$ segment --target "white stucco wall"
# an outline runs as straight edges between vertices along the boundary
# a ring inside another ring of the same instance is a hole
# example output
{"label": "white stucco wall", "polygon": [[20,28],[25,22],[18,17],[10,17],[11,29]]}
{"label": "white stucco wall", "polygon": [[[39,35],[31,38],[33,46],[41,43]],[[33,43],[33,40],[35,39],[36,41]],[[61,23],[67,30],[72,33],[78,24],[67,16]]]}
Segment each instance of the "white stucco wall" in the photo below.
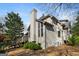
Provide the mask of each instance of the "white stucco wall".
{"label": "white stucco wall", "polygon": [[[36,41],[36,43],[41,43],[42,48],[44,49],[51,46],[58,46],[64,43],[63,40],[65,40],[67,35],[67,33],[65,30],[64,32],[60,23],[54,24],[53,20],[50,18],[52,17],[50,17],[43,21],[46,22],[47,22],[52,25],[51,29],[52,28],[55,30],[53,31],[52,29],[52,31],[48,29],[47,30],[47,26],[43,24],[43,37],[41,37],[41,27],[40,28],[40,37],[38,37],[38,32],[39,34],[38,29],[38,22],[36,20],[36,11],[34,11],[36,10],[32,11],[31,15],[31,19],[30,32],[30,38],[28,38],[30,42],[31,41]],[[58,32],[59,30],[61,34],[60,35],[62,36],[58,37]],[[41,26],[41,24],[39,25]]]}

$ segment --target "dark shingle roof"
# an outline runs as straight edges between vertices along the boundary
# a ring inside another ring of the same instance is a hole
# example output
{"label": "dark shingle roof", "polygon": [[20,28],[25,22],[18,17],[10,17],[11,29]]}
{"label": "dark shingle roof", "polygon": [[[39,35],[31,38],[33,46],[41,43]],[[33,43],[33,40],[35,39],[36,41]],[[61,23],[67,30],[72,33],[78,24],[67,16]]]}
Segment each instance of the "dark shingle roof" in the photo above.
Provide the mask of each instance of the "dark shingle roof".
{"label": "dark shingle roof", "polygon": [[68,20],[59,20],[59,22],[68,22]]}

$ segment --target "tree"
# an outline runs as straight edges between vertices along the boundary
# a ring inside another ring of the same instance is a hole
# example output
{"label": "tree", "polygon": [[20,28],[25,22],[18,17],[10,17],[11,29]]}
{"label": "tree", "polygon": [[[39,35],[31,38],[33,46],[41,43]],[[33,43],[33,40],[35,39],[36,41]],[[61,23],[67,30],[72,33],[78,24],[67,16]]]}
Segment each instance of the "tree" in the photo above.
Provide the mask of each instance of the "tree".
{"label": "tree", "polygon": [[4,28],[4,24],[0,23],[0,42],[4,40],[5,36],[3,35],[4,33],[3,34]]}
{"label": "tree", "polygon": [[72,34],[72,36],[68,38],[68,43],[73,46],[76,45],[78,46],[79,44],[79,36]]}
{"label": "tree", "polygon": [[[64,11],[68,12],[69,11],[69,13],[72,12],[68,10],[74,9],[75,9],[79,8],[78,4],[79,6],[79,4],[67,3],[42,3],[40,4],[36,4],[40,6],[38,8],[46,13],[51,14],[55,14],[53,13],[60,14],[58,13]],[[77,11],[76,9],[75,11]],[[44,8],[41,8],[42,7]]]}
{"label": "tree", "polygon": [[4,24],[0,23],[0,34],[2,34],[3,30],[3,25]]}
{"label": "tree", "polygon": [[9,12],[5,18],[6,19],[6,23],[5,23],[7,28],[6,33],[12,41],[15,41],[17,38],[22,37],[24,26],[23,25],[23,21],[22,23],[21,18],[17,12],[17,14],[13,12],[10,13]]}
{"label": "tree", "polygon": [[74,24],[73,23],[72,29],[72,33],[79,36],[79,14],[78,14]]}
{"label": "tree", "polygon": [[71,31],[72,35],[73,36],[69,37],[68,42],[69,44],[74,45],[79,45],[79,13],[78,13],[74,23],[71,28]]}
{"label": "tree", "polygon": [[[79,6],[78,6],[79,4],[73,4],[73,3],[41,3],[41,4],[37,4],[39,7],[38,7],[40,10],[43,11],[43,13],[48,14],[55,16],[57,19],[60,19],[60,20],[67,19],[70,20],[71,22],[74,22],[73,19],[75,19],[75,17],[78,11]],[[65,16],[67,16],[65,17]],[[75,9],[75,10],[74,9]],[[74,10],[74,11],[73,10]]]}
{"label": "tree", "polygon": [[2,31],[2,27],[3,29],[2,23],[0,23],[0,34]]}
{"label": "tree", "polygon": [[0,42],[2,42],[4,40],[5,36],[1,34],[0,35]]}

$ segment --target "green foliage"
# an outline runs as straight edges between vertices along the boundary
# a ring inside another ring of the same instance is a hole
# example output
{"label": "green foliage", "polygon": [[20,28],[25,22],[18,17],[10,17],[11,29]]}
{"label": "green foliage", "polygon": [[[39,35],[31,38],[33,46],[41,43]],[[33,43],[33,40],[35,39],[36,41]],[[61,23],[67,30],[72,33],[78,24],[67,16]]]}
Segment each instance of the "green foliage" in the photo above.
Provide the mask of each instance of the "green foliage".
{"label": "green foliage", "polygon": [[42,49],[41,46],[41,44],[36,44],[36,42],[34,41],[30,42],[25,43],[23,47],[27,49],[36,50]]}
{"label": "green foliage", "polygon": [[75,18],[75,23],[73,25],[71,29],[72,33],[79,36],[79,12],[78,15],[76,19]]}
{"label": "green foliage", "polygon": [[41,45],[39,42],[38,45]]}
{"label": "green foliage", "polygon": [[75,23],[72,25],[71,30],[72,35],[73,36],[69,37],[68,42],[69,44],[74,45],[79,45],[79,12],[76,19],[75,18]]}
{"label": "green foliage", "polygon": [[79,36],[75,35],[71,35],[73,36],[69,37],[68,42],[69,44],[74,46],[75,45],[79,45]]}
{"label": "green foliage", "polygon": [[8,45],[4,44],[4,42],[0,42],[0,53],[5,52],[4,49],[4,48]]}
{"label": "green foliage", "polygon": [[36,41],[31,41],[34,43],[36,43]]}
{"label": "green foliage", "polygon": [[0,42],[4,40],[5,36],[0,34]]}
{"label": "green foliage", "polygon": [[23,22],[22,22],[20,17],[18,13],[17,14],[13,12],[10,13],[9,12],[5,18],[6,20],[6,24],[5,24],[7,28],[6,33],[9,37],[9,38],[13,40],[17,39],[17,38],[22,36],[23,28],[24,30]]}

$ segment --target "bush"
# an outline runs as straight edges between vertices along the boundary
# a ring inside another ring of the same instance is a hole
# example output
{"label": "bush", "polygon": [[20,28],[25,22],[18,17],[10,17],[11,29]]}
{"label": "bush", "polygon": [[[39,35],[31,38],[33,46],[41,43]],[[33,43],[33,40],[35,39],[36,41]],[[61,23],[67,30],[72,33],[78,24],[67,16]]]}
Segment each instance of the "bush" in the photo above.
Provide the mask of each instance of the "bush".
{"label": "bush", "polygon": [[5,52],[4,48],[7,47],[5,46],[7,45],[2,42],[0,42],[0,53],[4,53]]}
{"label": "bush", "polygon": [[4,40],[5,36],[0,34],[0,42],[2,42]]}
{"label": "bush", "polygon": [[76,35],[72,35],[72,36],[68,38],[68,43],[71,45],[79,45],[79,36]]}
{"label": "bush", "polygon": [[34,43],[36,43],[36,41],[31,41]]}
{"label": "bush", "polygon": [[38,45],[41,45],[39,42]]}
{"label": "bush", "polygon": [[42,45],[37,44],[33,41],[31,42],[29,42],[25,43],[23,47],[27,49],[36,50],[42,49],[41,46]]}

